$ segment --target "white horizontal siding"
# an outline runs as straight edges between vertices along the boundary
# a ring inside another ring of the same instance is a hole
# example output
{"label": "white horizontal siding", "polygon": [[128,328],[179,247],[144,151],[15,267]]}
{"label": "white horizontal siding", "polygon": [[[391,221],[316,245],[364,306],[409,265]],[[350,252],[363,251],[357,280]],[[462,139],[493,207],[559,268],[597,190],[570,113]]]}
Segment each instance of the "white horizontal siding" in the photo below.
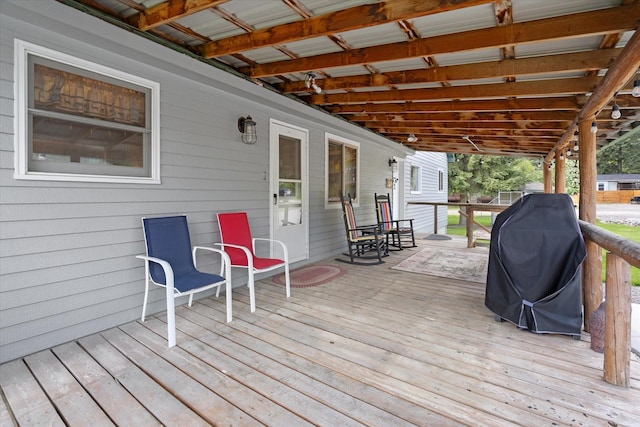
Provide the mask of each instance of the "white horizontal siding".
{"label": "white horizontal siding", "polygon": [[[324,210],[325,131],[361,143],[361,205],[357,212],[363,222],[375,221],[373,193],[384,191],[388,157],[403,155],[404,151],[383,138],[251,83],[105,23],[57,2],[26,2],[18,0],[1,0],[0,28],[0,363],[136,319],[140,315],[143,289],[143,263],[134,256],[144,251],[140,217],[187,213],[193,244],[210,245],[219,240],[215,212],[237,210],[248,211],[255,236],[269,236],[270,193],[265,173],[269,171],[269,122],[271,118],[309,129],[309,201],[310,261],[316,261],[345,251],[345,232],[340,210]],[[158,82],[161,89],[161,185],[148,185],[14,180],[13,175],[14,162],[13,85],[13,42],[15,37]],[[237,118],[249,114],[258,122],[258,144],[242,145],[236,126]],[[164,291],[158,290],[151,293],[150,313],[164,309]],[[209,268],[214,259],[200,256],[204,268]]]}
{"label": "white horizontal siding", "polygon": [[[434,229],[434,207],[425,205],[411,205],[407,202],[414,201],[441,202],[447,202],[448,189],[447,174],[448,170],[446,153],[439,153],[419,152],[414,155],[407,157],[405,161],[405,186],[404,190],[405,194],[404,218],[414,218],[414,230],[423,233],[433,233]],[[421,167],[422,189],[421,194],[411,194],[410,190],[410,174],[412,165]],[[438,207],[438,224],[439,232],[443,232],[446,230],[447,218],[447,211],[446,207]],[[444,173],[444,191],[438,191],[439,170]]]}

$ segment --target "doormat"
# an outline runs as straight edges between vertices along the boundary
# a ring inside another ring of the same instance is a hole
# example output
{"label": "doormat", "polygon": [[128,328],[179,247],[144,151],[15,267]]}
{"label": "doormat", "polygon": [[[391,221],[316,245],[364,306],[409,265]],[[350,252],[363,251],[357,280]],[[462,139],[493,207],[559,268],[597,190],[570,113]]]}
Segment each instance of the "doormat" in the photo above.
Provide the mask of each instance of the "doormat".
{"label": "doormat", "polygon": [[[340,277],[346,273],[345,269],[338,266],[330,265],[309,265],[290,271],[290,286],[293,288],[301,288],[317,286],[325,284]],[[285,274],[283,273],[274,277],[273,280],[277,285],[285,286]]]}
{"label": "doormat", "polygon": [[489,252],[453,251],[427,248],[423,250],[390,268],[405,271],[435,276],[482,283],[486,283],[488,258],[489,258]]}

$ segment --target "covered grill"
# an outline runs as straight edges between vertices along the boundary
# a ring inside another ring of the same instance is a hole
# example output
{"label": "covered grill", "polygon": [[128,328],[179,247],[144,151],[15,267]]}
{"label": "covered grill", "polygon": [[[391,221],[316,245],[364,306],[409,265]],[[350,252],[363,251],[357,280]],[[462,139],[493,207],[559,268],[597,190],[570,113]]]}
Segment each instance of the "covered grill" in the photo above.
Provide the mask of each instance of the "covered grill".
{"label": "covered grill", "polygon": [[565,194],[531,194],[522,198],[497,216],[492,230],[485,299],[485,305],[496,314],[496,318],[507,320],[519,327],[533,332],[567,334],[579,337],[582,329],[582,311],[581,266],[586,256],[586,249],[571,198]]}

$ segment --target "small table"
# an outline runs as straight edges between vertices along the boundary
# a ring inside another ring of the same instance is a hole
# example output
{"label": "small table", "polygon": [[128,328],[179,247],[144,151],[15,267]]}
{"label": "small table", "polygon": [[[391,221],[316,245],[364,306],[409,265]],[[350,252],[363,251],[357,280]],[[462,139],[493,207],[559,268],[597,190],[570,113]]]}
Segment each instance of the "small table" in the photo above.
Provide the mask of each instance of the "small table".
{"label": "small table", "polygon": [[437,211],[439,206],[456,206],[466,208],[467,214],[466,233],[468,242],[466,247],[471,248],[475,247],[475,241],[473,237],[474,211],[502,212],[511,205],[482,203],[465,203],[437,202],[415,201],[411,201],[407,204],[414,205],[425,205],[434,206],[434,234],[438,235],[438,216]]}

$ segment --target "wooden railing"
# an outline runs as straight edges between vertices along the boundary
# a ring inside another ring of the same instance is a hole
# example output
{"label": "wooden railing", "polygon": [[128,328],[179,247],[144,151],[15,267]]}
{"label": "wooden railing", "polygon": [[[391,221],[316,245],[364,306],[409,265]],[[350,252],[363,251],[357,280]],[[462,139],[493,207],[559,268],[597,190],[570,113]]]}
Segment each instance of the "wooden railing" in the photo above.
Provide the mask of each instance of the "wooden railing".
{"label": "wooden railing", "polygon": [[580,219],[579,224],[585,239],[592,242],[608,251],[606,259],[606,282],[605,287],[606,303],[605,307],[604,362],[604,380],[612,384],[625,387],[630,387],[631,330],[631,274],[630,265],[640,268],[640,243],[629,240]]}

